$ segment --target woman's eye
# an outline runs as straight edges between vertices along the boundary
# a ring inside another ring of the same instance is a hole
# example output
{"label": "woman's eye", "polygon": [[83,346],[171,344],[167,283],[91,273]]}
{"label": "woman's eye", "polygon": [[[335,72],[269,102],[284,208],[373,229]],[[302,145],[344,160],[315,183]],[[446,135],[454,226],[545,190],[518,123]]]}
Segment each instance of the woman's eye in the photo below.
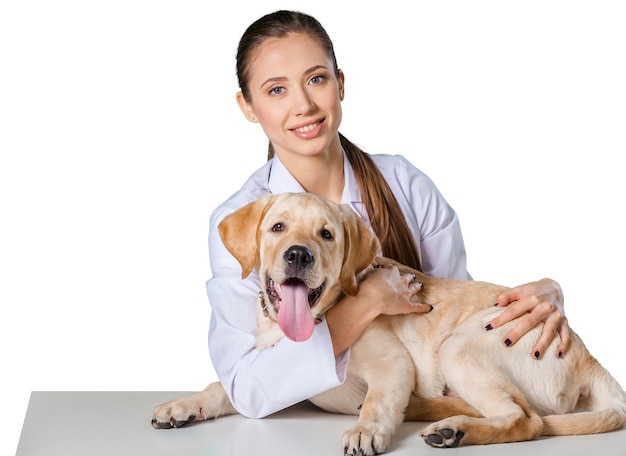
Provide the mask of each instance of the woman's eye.
{"label": "woman's eye", "polygon": [[276,223],[276,224],[272,226],[272,231],[275,232],[280,232],[284,231],[284,225],[281,223]]}
{"label": "woman's eye", "polygon": [[311,84],[316,85],[322,83],[325,79],[325,77],[320,75],[316,75],[311,78],[310,81]]}
{"label": "woman's eye", "polygon": [[333,236],[331,232],[325,229],[323,229],[320,234],[321,234],[322,238],[326,239],[327,240],[332,240],[333,238]]}
{"label": "woman's eye", "polygon": [[269,93],[272,95],[279,95],[283,93],[284,93],[285,89],[282,87],[275,87],[271,89],[270,88]]}

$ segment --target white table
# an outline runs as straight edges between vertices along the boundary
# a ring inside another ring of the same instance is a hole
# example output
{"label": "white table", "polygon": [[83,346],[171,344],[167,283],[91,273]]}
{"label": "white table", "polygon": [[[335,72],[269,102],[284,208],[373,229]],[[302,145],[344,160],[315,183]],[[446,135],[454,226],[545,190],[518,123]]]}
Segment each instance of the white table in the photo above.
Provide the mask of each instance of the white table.
{"label": "white table", "polygon": [[[306,455],[325,456],[342,455],[341,433],[356,422],[356,417],[324,413],[307,402],[263,419],[247,419],[238,415],[195,424],[182,429],[156,430],[150,425],[152,409],[156,404],[190,393],[170,392],[32,392],[16,456],[126,456],[153,456],[166,455],[239,456],[246,455],[261,456]],[[484,456],[495,455],[518,456],[562,455],[573,456],[626,456],[626,429],[601,435],[543,438],[536,441],[498,445],[460,447],[453,449],[436,449],[428,447],[416,433],[425,423],[403,423],[386,454],[396,455],[435,455]]]}

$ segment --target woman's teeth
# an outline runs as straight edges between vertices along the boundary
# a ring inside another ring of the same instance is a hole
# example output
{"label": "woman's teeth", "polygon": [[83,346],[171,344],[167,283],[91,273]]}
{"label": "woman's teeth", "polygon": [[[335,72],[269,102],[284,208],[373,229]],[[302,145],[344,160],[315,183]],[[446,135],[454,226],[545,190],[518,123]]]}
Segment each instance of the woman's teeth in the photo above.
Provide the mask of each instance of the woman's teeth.
{"label": "woman's teeth", "polygon": [[315,123],[301,127],[300,127],[294,130],[297,132],[304,133],[309,132],[316,128],[319,124],[319,122],[315,122]]}

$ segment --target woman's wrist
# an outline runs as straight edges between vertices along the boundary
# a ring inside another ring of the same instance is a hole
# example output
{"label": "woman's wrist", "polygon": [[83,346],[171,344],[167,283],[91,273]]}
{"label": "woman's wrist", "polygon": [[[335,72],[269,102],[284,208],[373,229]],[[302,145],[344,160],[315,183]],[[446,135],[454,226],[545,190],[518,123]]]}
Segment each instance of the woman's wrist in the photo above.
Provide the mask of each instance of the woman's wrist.
{"label": "woman's wrist", "polygon": [[370,323],[381,313],[377,306],[365,299],[361,299],[357,296],[345,296],[333,307],[326,312],[326,319],[333,345],[335,357],[342,353],[352,345],[360,336],[369,323]]}

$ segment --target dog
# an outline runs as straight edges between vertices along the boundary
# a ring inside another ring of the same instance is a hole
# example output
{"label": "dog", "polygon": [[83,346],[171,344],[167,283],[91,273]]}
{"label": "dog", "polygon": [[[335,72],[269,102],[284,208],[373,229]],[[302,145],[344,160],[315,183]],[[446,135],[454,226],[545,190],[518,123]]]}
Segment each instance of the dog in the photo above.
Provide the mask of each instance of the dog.
{"label": "dog", "polygon": [[[306,340],[326,311],[344,295],[355,295],[363,275],[373,267],[391,264],[414,276],[422,288],[410,300],[433,309],[429,313],[377,317],[366,329],[352,347],[346,381],[340,386],[311,398],[311,402],[328,412],[359,415],[358,423],[343,433],[344,454],[372,455],[384,453],[402,420],[434,421],[419,433],[427,445],[440,448],[531,440],[541,436],[603,433],[622,428],[626,420],[626,394],[617,381],[590,354],[577,334],[572,330],[570,347],[564,358],[550,357],[534,360],[528,355],[543,328],[541,323],[511,347],[503,347],[501,340],[516,321],[487,332],[484,326],[504,309],[493,305],[506,287],[478,281],[433,278],[386,258],[377,257],[380,242],[355,212],[349,208],[307,193],[265,195],[224,218],[218,228],[223,242],[241,265],[244,279],[256,267],[263,285],[259,296],[257,349],[269,349],[285,336],[297,341]],[[154,407],[152,424],[156,428],[180,427],[188,423],[236,413],[221,384],[211,383],[203,392]],[[288,310],[280,294],[304,297],[297,310]],[[550,348],[556,350],[557,339]]]}

